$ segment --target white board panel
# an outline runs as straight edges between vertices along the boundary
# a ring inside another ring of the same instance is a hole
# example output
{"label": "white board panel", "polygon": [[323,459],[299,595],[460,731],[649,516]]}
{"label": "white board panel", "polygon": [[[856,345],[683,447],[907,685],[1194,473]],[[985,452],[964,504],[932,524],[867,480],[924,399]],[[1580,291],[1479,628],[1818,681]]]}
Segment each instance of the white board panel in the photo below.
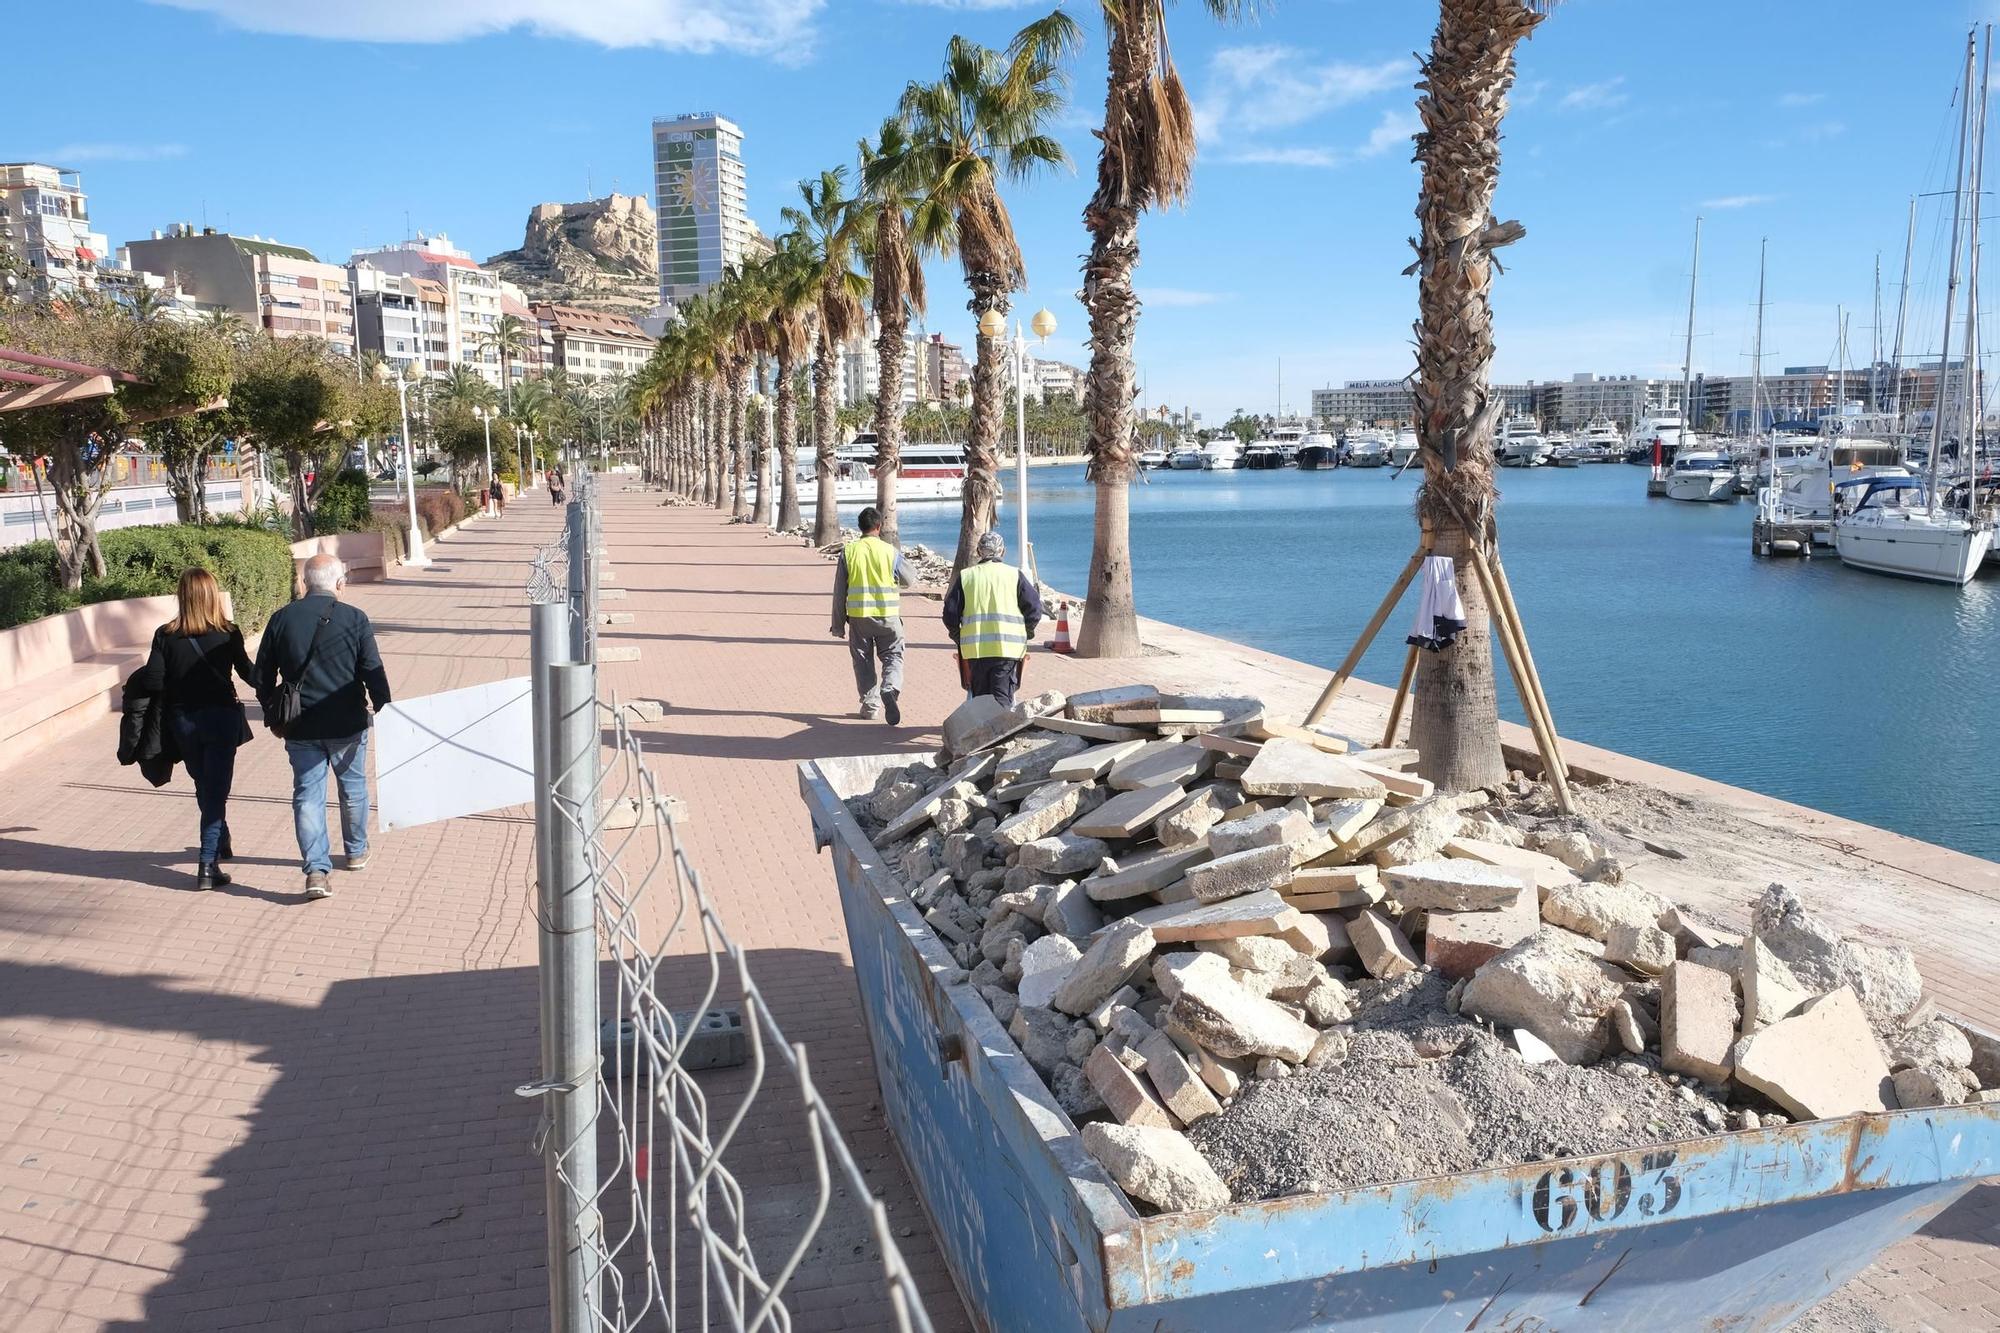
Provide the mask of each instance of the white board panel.
{"label": "white board panel", "polygon": [[375,716],[376,807],[380,830],[387,831],[528,803],[534,796],[531,682],[524,676],[392,703]]}

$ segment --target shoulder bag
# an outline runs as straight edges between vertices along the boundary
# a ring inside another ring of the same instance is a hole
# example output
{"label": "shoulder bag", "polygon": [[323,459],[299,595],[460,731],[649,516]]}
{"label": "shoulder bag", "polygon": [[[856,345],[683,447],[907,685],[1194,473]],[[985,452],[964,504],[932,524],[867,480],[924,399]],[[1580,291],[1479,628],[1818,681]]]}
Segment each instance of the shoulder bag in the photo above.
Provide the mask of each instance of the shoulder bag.
{"label": "shoulder bag", "polygon": [[295,672],[286,672],[285,684],[271,692],[269,698],[262,700],[265,726],[274,734],[282,738],[286,729],[295,723],[303,711],[303,678],[315,655],[321,634],[332,616],[330,612],[319,619],[304,659]]}

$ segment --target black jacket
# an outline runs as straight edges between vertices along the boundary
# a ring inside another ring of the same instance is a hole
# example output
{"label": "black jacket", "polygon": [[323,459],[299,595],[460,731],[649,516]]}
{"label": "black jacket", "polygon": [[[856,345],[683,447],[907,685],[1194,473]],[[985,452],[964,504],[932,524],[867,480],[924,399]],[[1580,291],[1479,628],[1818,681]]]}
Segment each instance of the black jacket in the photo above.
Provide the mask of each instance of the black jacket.
{"label": "black jacket", "polygon": [[133,673],[123,692],[118,760],[121,765],[137,765],[152,786],[165,786],[171,779],[174,768],[181,758],[173,729],[167,725],[165,697],[156,690],[149,690],[143,678],[147,669],[143,667]]}
{"label": "black jacket", "polygon": [[132,679],[145,694],[163,694],[170,707],[183,711],[240,704],[231,677],[232,671],[254,690],[258,689],[258,678],[246,650],[242,632],[233,625],[225,631],[194,637],[167,634],[165,625],[155,632],[148,661]]}
{"label": "black jacket", "polygon": [[[332,740],[355,736],[371,726],[370,706],[379,710],[392,700],[371,624],[366,614],[328,594],[311,594],[277,611],[266,627],[255,665],[263,699],[297,678],[303,666],[302,711],[297,721],[285,730],[286,740]],[[316,630],[323,616],[327,621],[309,666],[304,665]]]}

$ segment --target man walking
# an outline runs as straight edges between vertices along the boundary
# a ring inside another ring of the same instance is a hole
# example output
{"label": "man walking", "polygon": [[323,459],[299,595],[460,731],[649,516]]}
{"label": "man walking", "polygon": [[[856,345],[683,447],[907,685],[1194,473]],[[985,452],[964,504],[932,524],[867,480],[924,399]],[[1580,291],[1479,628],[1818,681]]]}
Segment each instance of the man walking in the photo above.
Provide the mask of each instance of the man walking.
{"label": "man walking", "polygon": [[975,549],[980,562],[959,572],[943,605],[943,619],[948,632],[957,643],[960,657],[969,669],[969,694],[988,695],[1010,708],[1019,685],[1022,660],[1045,610],[1036,587],[1024,572],[1004,562],[1005,542],[998,532],[988,531],[980,536]]}
{"label": "man walking", "polygon": [[[858,519],[862,537],[845,545],[836,566],[831,635],[847,637],[860,704],[859,716],[869,720],[884,714],[890,726],[900,725],[899,699],[905,643],[898,587],[913,587],[915,579],[899,550],[880,539],[880,516],[875,507],[863,509]],[[877,660],[881,666],[878,689]]]}
{"label": "man walking", "polygon": [[338,558],[323,553],[304,562],[305,596],[278,611],[268,622],[256,663],[267,699],[290,685],[299,687],[301,707],[297,719],[283,731],[292,771],[295,830],[306,878],[305,896],[321,899],[332,895],[325,796],[329,769],[337,782],[346,870],[359,871],[368,861],[367,741],[372,709],[378,711],[392,700],[369,617],[337,599],[347,573]]}

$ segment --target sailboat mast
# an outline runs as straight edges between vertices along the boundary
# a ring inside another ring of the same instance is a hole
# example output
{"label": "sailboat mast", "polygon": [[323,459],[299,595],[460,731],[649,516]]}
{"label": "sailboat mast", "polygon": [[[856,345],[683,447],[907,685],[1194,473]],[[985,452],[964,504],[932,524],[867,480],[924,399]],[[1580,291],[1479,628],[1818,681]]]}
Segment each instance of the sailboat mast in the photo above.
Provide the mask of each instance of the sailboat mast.
{"label": "sailboat mast", "polygon": [[1928,474],[1928,503],[1932,512],[1936,509],[1943,420],[1945,411],[1944,390],[1948,378],[1952,327],[1960,270],[1967,139],[1971,122],[1971,92],[1977,34],[1968,33],[1964,67],[1961,124],[1954,177],[1952,233],[1938,382],[1934,396]]}
{"label": "sailboat mast", "polygon": [[1891,356],[1891,411],[1897,435],[1901,436],[1902,387],[1901,368],[1916,214],[1916,197],[1912,196],[1909,203],[1905,250],[1898,301],[1895,333]]}
{"label": "sailboat mast", "polygon": [[1881,411],[1880,382],[1882,341],[1881,336],[1882,307],[1881,302],[1881,257],[1878,250],[1874,265],[1873,318],[1871,333],[1871,361],[1869,373],[1868,409],[1871,413]]}
{"label": "sailboat mast", "polygon": [[1848,318],[1843,306],[1837,304],[1836,389],[1835,405],[1836,427],[1844,415],[1845,397],[1845,372],[1847,356],[1847,340]]}
{"label": "sailboat mast", "polygon": [[1965,389],[1967,425],[1962,452],[1968,479],[1968,517],[1976,515],[1978,441],[1983,412],[1983,393],[1980,386],[1980,350],[1978,296],[1980,211],[1991,62],[1992,28],[1988,23],[1985,32],[1973,159],[1970,171],[1970,195],[1972,202],[1968,224],[1967,337]]}
{"label": "sailboat mast", "polygon": [[1694,323],[1699,264],[1702,218],[1698,215],[1695,222],[1688,302],[1688,313],[1684,345],[1681,409],[1682,419],[1680,445],[1690,444],[1695,415],[1691,399],[1692,340]]}
{"label": "sailboat mast", "polygon": [[[1764,311],[1765,307],[1767,238],[1760,238],[1760,262],[1758,296],[1753,341],[1753,365],[1751,407],[1751,434],[1754,458],[1756,444],[1762,434],[1761,407],[1762,378],[1761,373]],[[1775,488],[1778,484],[1775,450],[1773,446],[1771,462],[1772,483]]]}

